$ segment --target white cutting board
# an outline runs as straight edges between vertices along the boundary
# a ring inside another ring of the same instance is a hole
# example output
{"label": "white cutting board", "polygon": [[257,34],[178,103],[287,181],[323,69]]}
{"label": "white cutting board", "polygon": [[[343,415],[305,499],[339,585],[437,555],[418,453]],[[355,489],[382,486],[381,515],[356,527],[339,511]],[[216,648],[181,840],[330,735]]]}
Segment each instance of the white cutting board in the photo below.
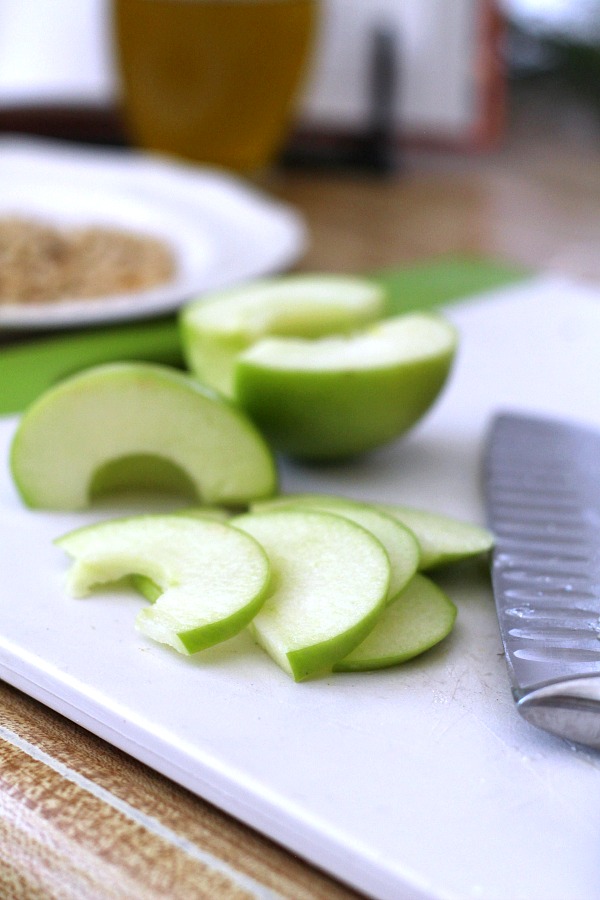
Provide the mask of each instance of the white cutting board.
{"label": "white cutting board", "polygon": [[[69,599],[62,588],[66,562],[50,538],[97,515],[79,516],[27,512],[19,503],[3,463],[0,478],[0,673],[1,677],[345,881],[377,898],[448,900],[589,900],[600,895],[600,756],[538,731],[519,718],[510,695],[492,601],[484,572],[458,573],[445,581],[460,610],[457,627],[450,639],[423,659],[392,670],[294,683],[244,636],[191,660],[143,640],[132,627],[140,600],[132,594],[99,593],[81,602]],[[462,332],[461,349],[453,378],[436,408],[409,438],[356,463],[320,470],[282,469],[285,489],[332,490],[360,497],[408,503],[483,522],[478,465],[489,414],[501,406],[561,415],[600,426],[600,292],[557,280],[536,280],[447,310]],[[0,421],[1,456],[4,460],[14,421]]]}

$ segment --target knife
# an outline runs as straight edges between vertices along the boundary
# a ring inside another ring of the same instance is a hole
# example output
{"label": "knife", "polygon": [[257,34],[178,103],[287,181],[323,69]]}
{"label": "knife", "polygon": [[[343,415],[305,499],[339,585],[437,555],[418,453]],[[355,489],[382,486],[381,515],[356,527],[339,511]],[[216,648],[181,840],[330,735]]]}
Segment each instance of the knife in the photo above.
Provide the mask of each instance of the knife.
{"label": "knife", "polygon": [[492,584],[511,685],[518,711],[530,724],[576,743],[600,749],[600,433],[579,424],[506,412],[495,416],[487,436],[484,455],[484,488],[489,527],[496,539],[491,566]]}

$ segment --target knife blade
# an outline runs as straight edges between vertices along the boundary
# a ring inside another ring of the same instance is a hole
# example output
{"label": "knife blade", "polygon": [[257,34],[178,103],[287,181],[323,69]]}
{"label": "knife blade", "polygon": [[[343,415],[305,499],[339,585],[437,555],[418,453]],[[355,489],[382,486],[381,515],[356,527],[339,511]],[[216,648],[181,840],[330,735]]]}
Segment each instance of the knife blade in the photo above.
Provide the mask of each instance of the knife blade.
{"label": "knife blade", "polygon": [[533,725],[574,742],[600,749],[600,433],[577,423],[507,412],[498,414],[493,420],[486,439],[484,454],[484,491],[488,525],[496,537],[491,566],[492,583],[499,625],[513,694],[519,713]]}

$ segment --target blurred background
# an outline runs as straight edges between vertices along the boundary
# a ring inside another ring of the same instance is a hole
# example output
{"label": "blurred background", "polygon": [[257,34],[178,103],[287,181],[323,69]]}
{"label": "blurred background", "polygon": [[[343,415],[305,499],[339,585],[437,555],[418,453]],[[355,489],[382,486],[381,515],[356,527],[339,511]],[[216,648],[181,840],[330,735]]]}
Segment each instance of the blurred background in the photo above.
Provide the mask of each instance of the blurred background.
{"label": "blurred background", "polygon": [[[488,151],[498,148],[511,129],[551,127],[567,132],[572,140],[597,141],[600,126],[600,0],[327,0],[321,0],[314,46],[281,159],[291,163],[333,163],[363,156],[381,168],[401,168],[398,150],[407,147],[457,152]],[[116,63],[109,0],[0,0],[0,129],[100,143],[127,143],[128,136],[120,105],[122,87]]]}

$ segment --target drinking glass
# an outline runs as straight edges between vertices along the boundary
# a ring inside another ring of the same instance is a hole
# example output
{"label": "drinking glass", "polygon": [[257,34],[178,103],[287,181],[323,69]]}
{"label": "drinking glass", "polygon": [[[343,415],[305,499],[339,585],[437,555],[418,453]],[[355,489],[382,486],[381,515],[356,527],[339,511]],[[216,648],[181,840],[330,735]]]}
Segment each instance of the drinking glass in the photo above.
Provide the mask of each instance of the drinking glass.
{"label": "drinking glass", "polygon": [[317,0],[111,0],[116,62],[121,81],[123,113],[133,143],[144,148],[245,173],[260,171],[272,163],[284,144],[292,119],[296,99],[309,61],[317,17]]}

